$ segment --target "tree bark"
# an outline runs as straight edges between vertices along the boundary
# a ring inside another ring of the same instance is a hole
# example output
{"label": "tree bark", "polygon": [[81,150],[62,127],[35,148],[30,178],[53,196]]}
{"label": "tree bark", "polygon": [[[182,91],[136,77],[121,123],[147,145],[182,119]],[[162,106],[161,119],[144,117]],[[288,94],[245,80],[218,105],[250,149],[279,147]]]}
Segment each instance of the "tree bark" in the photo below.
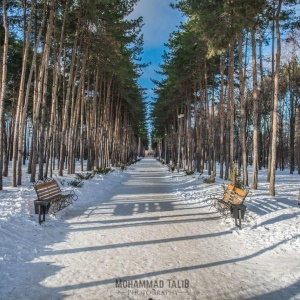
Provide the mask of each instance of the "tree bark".
{"label": "tree bark", "polygon": [[221,77],[220,90],[220,136],[220,173],[219,177],[224,179],[224,145],[225,119],[225,115],[224,96],[224,54],[221,54],[220,61],[220,73]]}
{"label": "tree bark", "polygon": [[61,139],[59,159],[58,174],[59,176],[63,176],[63,172],[65,159],[65,155],[67,147],[66,142],[66,135],[68,123],[68,115],[71,96],[72,85],[73,86],[75,82],[76,72],[74,72],[76,57],[76,51],[78,36],[77,32],[76,31],[73,46],[71,60],[70,70],[66,96],[64,105],[63,110],[62,119],[63,117],[61,135]]}
{"label": "tree bark", "polygon": [[276,64],[274,82],[274,109],[273,116],[272,139],[272,154],[270,176],[270,183],[269,192],[270,196],[275,196],[275,175],[276,169],[277,147],[277,115],[279,96],[279,79],[280,69],[281,47],[281,42],[280,25],[279,23],[280,19],[280,15],[282,0],[279,0],[277,9],[276,18],[276,38],[277,42],[276,59]]}
{"label": "tree bark", "polygon": [[255,28],[251,28],[252,51],[252,65],[253,87],[253,164],[252,183],[251,185],[252,189],[256,190],[257,189],[258,177],[258,162],[259,158],[258,145],[259,130],[258,125],[259,127],[258,120],[259,111],[258,104],[258,85],[257,78],[256,45]]}
{"label": "tree bark", "polygon": [[[36,99],[36,104],[34,113],[33,118],[33,146],[32,161],[32,165],[31,182],[35,182],[36,168],[38,150],[37,147],[37,141],[39,118],[40,106],[43,105],[43,100],[45,96],[46,91],[44,90],[47,84],[47,81],[45,81],[45,74],[47,79],[48,65],[49,61],[51,41],[52,37],[53,26],[54,10],[54,0],[51,3],[51,5],[47,30],[45,42],[44,47],[39,74],[37,79],[38,81]],[[40,151],[39,160],[44,159]],[[39,179],[43,176],[39,173]],[[44,137],[41,137],[41,142],[42,142]],[[38,146],[43,147],[41,144]],[[44,124],[41,125],[44,126]]]}
{"label": "tree bark", "polygon": [[9,35],[9,31],[7,19],[7,9],[6,11],[7,1],[3,0],[2,3],[3,24],[4,30],[4,41],[2,59],[1,82],[0,101],[0,190],[4,189],[3,188],[3,177],[2,173],[3,159],[3,134],[4,126],[3,128],[4,110],[4,106],[6,91],[7,69],[8,51]]}
{"label": "tree bark", "polygon": [[239,55],[239,72],[240,90],[240,94],[241,116],[241,125],[240,129],[241,133],[240,134],[241,142],[242,154],[243,176],[243,184],[248,187],[248,179],[247,158],[246,137],[246,110],[245,89],[245,76],[243,70],[243,46],[242,35],[241,31],[238,35]]}
{"label": "tree bark", "polygon": [[[23,144],[21,140],[21,145],[18,145],[19,137],[19,131],[24,131],[22,125],[22,113],[24,106],[24,93],[26,74],[26,68],[29,49],[30,43],[31,27],[33,16],[35,9],[35,5],[36,1],[32,1],[32,4],[30,16],[28,23],[28,26],[26,34],[24,37],[24,48],[22,62],[22,66],[18,97],[17,109],[15,119],[15,124],[13,138],[13,144],[12,149],[13,147],[12,162],[12,187],[17,187],[17,160],[22,158],[22,150]],[[26,20],[24,19],[24,25]],[[25,6],[24,9],[25,12]],[[24,32],[25,35],[25,29]]]}
{"label": "tree bark", "polygon": [[271,77],[271,89],[272,87],[271,95],[272,99],[271,99],[270,120],[270,129],[269,146],[268,167],[268,174],[267,181],[270,182],[271,171],[272,165],[272,156],[273,150],[272,152],[273,132],[273,120],[276,119],[277,121],[277,116],[274,117],[274,113],[277,114],[277,110],[275,113],[274,106],[274,97],[275,93],[274,88],[275,65],[275,57],[274,59],[275,53],[275,17],[276,19],[275,12],[275,1],[273,1],[273,10],[272,31],[272,63],[271,70],[272,68]]}
{"label": "tree bark", "polygon": [[[37,56],[39,44],[44,27],[46,19],[46,2],[45,0],[43,11],[43,15],[41,25],[36,39],[35,44],[34,52],[31,66],[27,82],[26,88],[26,92],[24,102],[24,106],[22,110],[22,117],[21,122],[22,126],[20,127],[25,128],[26,125],[27,127],[27,111],[32,80],[34,69],[36,69]],[[18,180],[17,184],[21,186],[22,176],[22,168],[21,159],[19,159],[22,149],[18,149]],[[30,153],[30,159],[28,165],[28,173],[31,174],[32,172],[32,161],[33,145],[31,142]],[[18,133],[18,147],[22,147],[23,142],[24,138],[22,130],[21,129]],[[35,83],[35,87],[34,96],[36,92],[36,81]],[[33,107],[35,106],[33,102]],[[33,130],[32,133],[33,135]]]}

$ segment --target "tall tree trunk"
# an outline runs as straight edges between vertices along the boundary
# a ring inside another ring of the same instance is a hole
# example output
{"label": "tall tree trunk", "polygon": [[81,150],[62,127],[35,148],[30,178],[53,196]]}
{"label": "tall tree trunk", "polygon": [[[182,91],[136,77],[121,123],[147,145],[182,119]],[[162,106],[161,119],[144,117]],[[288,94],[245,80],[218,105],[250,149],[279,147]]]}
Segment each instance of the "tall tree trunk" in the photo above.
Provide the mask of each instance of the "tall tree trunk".
{"label": "tall tree trunk", "polygon": [[[71,114],[70,127],[70,131],[68,139],[69,140],[68,145],[69,146],[68,153],[68,174],[72,174],[75,173],[75,168],[76,152],[78,149],[77,145],[79,141],[78,138],[78,127],[80,120],[81,103],[82,97],[82,88],[84,88],[85,71],[87,58],[87,51],[85,51],[82,59],[81,70],[77,92],[77,96],[75,101],[75,89],[76,87],[75,82],[76,76],[74,76],[73,88],[72,95]],[[75,75],[77,74],[77,70],[79,62],[77,63]]]}
{"label": "tall tree trunk", "polygon": [[195,131],[195,168],[199,173],[199,168],[200,152],[199,133],[199,120],[198,103],[197,88],[197,84],[195,84],[194,87],[194,94],[193,92],[194,100],[194,113]]}
{"label": "tall tree trunk", "polygon": [[[234,41],[232,41],[232,42],[229,46],[229,56],[228,77],[229,75],[228,82],[228,102],[230,109],[230,137],[229,141],[230,145],[230,168],[233,172],[233,166],[235,162],[234,159],[234,149],[235,151],[234,136],[235,131],[234,129],[235,113],[234,92]],[[234,176],[234,180],[233,184],[235,184],[235,175],[232,176]]]}
{"label": "tall tree trunk", "polygon": [[259,111],[258,104],[258,87],[257,78],[256,45],[255,28],[251,28],[252,53],[252,64],[253,86],[253,164],[252,183],[251,185],[252,189],[256,190],[257,188],[258,176],[258,161],[259,157],[258,146],[259,130],[258,125],[259,127],[258,120]]}
{"label": "tall tree trunk", "polygon": [[[32,165],[31,182],[35,181],[36,170],[37,156],[38,152],[37,145],[38,119],[39,119],[40,106],[43,105],[43,100],[45,96],[46,91],[44,91],[47,84],[47,78],[50,50],[52,35],[53,28],[54,8],[54,0],[52,0],[47,29],[46,36],[43,53],[38,77],[37,94],[36,105],[33,118],[33,138],[34,138],[33,142]],[[40,155],[39,159],[43,161],[43,156],[40,151]],[[44,137],[40,137],[43,139],[40,141],[43,141]],[[39,178],[43,175],[39,174]],[[43,147],[41,144],[38,146]],[[46,80],[44,79],[46,74]],[[41,125],[44,126],[44,124]]]}
{"label": "tall tree trunk", "polygon": [[[300,149],[300,107],[299,105],[296,109],[295,127],[295,147],[296,149]],[[296,162],[298,167],[297,172],[299,175],[300,173],[300,154],[298,150],[296,153]]]}
{"label": "tall tree trunk", "polygon": [[192,138],[191,113],[191,109],[190,96],[187,90],[186,92],[187,110],[187,115],[186,113],[187,119],[186,125],[187,127],[187,168],[190,172],[192,169]]}
{"label": "tall tree trunk", "polygon": [[275,176],[276,169],[277,147],[277,142],[276,144],[277,136],[277,113],[279,97],[279,79],[280,67],[281,49],[281,45],[280,22],[279,24],[280,18],[280,14],[282,2],[284,0],[279,0],[277,9],[276,18],[276,38],[277,42],[276,59],[276,64],[274,82],[274,109],[273,116],[272,139],[272,154],[270,179],[270,183],[269,192],[270,196],[275,196]]}
{"label": "tall tree trunk", "polygon": [[7,70],[8,50],[8,45],[9,31],[7,19],[7,9],[6,11],[7,1],[3,0],[2,3],[3,24],[4,30],[4,41],[2,57],[2,68],[1,73],[2,81],[1,79],[0,101],[0,190],[4,189],[3,188],[3,177],[2,173],[3,157],[3,133],[4,127],[3,129],[4,110],[4,106],[6,91]]}
{"label": "tall tree trunk", "polygon": [[200,163],[199,172],[202,174],[204,170],[205,154],[205,111],[204,106],[205,108],[205,91],[202,83],[201,80],[199,85],[200,89],[200,120],[199,124],[200,128],[199,133],[200,155]]}
{"label": "tall tree trunk", "polygon": [[277,120],[277,116],[274,117],[274,112],[276,115],[277,111],[275,112],[274,107],[274,94],[275,96],[274,85],[275,65],[275,17],[276,19],[275,12],[275,1],[273,1],[273,7],[272,32],[272,63],[271,70],[272,68],[271,77],[271,87],[272,91],[271,92],[271,99],[270,120],[270,129],[269,146],[268,167],[268,174],[267,181],[270,182],[271,172],[272,156],[273,150],[272,152],[273,145],[272,147],[273,137],[273,122],[274,118]]}
{"label": "tall tree trunk", "polygon": [[220,61],[220,72],[221,76],[220,91],[220,113],[219,111],[220,117],[220,173],[219,177],[224,179],[224,143],[225,123],[225,114],[224,95],[224,54],[221,54]]}
{"label": "tall tree trunk", "polygon": [[212,89],[212,96],[211,109],[210,128],[210,139],[209,144],[211,155],[211,160],[212,166],[213,176],[216,176],[216,163],[215,138],[215,91],[214,82],[213,80]]}
{"label": "tall tree trunk", "polygon": [[66,96],[64,105],[63,109],[62,122],[61,139],[59,159],[58,174],[59,176],[63,176],[63,172],[65,159],[66,148],[67,150],[66,139],[67,141],[66,135],[68,123],[68,115],[71,96],[72,85],[73,86],[74,85],[77,72],[74,72],[76,57],[76,50],[78,37],[78,33],[76,32],[74,41],[73,45],[71,61],[69,77]]}
{"label": "tall tree trunk", "polygon": [[242,35],[241,31],[238,35],[239,57],[239,72],[240,90],[240,94],[241,116],[241,127],[240,131],[242,154],[243,176],[243,184],[248,187],[248,176],[247,161],[246,128],[246,111],[245,90],[245,78],[243,70],[243,44]]}
{"label": "tall tree trunk", "polygon": [[211,133],[212,128],[212,124],[210,124],[210,120],[211,118],[209,102],[208,87],[208,77],[206,60],[204,60],[204,74],[205,94],[205,109],[204,107],[205,115],[205,120],[206,136],[206,140],[205,138],[206,144],[206,148],[205,146],[206,152],[206,159],[207,165],[208,175],[211,175],[212,168],[211,161],[212,157],[211,156],[211,146],[212,131]]}
{"label": "tall tree trunk", "polygon": [[40,131],[39,152],[38,154],[39,158],[39,168],[38,179],[40,180],[44,178],[43,170],[44,168],[44,157],[45,145],[46,125],[46,113],[47,115],[46,99],[48,79],[48,64],[46,64],[45,67],[44,72],[45,72],[43,80],[43,91],[41,103],[41,114]]}
{"label": "tall tree trunk", "polygon": [[259,157],[258,161],[259,169],[260,171],[262,169],[264,152],[263,146],[263,142],[262,125],[262,112],[263,104],[265,97],[264,77],[263,64],[263,40],[261,32],[261,28],[259,25],[258,29],[259,41],[259,58],[260,64],[259,62],[260,76],[260,88],[259,95],[258,108],[259,112],[258,116],[259,140],[258,144],[259,152]]}
{"label": "tall tree trunk", "polygon": [[[46,163],[49,159],[53,162],[50,165],[50,178],[52,173],[52,165],[55,161],[52,156],[53,152],[54,142],[54,135],[56,131],[56,126],[57,122],[56,117],[56,110],[58,106],[58,90],[59,86],[58,83],[59,75],[61,71],[61,58],[62,54],[65,26],[67,16],[70,0],[67,0],[65,5],[63,21],[60,36],[58,52],[54,51],[54,68],[53,72],[52,95],[52,101],[50,117],[50,128],[48,134],[47,140],[50,148],[47,153],[47,158]],[[46,169],[45,176],[47,172],[47,167]]]}
{"label": "tall tree trunk", "polygon": [[8,176],[9,163],[9,159],[10,149],[12,137],[10,129],[9,130],[11,122],[8,123],[10,123],[7,127],[6,124],[5,119],[4,117],[2,121],[4,122],[3,127],[3,167],[3,176],[6,177]]}
{"label": "tall tree trunk", "polygon": [[[27,111],[31,86],[32,81],[33,73],[36,68],[37,55],[38,51],[39,44],[44,27],[46,19],[46,2],[45,0],[43,11],[43,15],[40,28],[35,42],[35,45],[33,57],[29,74],[26,86],[26,90],[23,109],[22,110],[21,124],[21,128],[23,128],[27,127]],[[17,184],[21,186],[22,176],[22,168],[21,159],[22,147],[24,139],[23,131],[19,129],[18,136],[18,168],[17,166],[18,174],[18,179]],[[30,151],[30,160],[28,164],[28,173],[31,174],[32,172],[32,150],[33,148],[31,144]]]}
{"label": "tall tree trunk", "polygon": [[[106,140],[108,136],[110,131],[111,109],[111,105],[112,85],[113,77],[112,73],[107,75],[106,90],[105,99],[105,103],[103,111],[103,127],[104,129],[101,134]],[[103,159],[103,163],[102,167],[105,168],[107,167],[107,162],[109,159],[107,151],[105,151],[106,148],[102,149],[104,150],[102,154]],[[127,137],[128,135],[127,128],[125,128],[126,138],[126,145],[127,147]],[[127,155],[125,152],[125,158],[124,156],[125,161],[123,163],[127,163]],[[124,127],[128,125],[126,119],[126,124],[124,121]],[[127,152],[126,146],[124,151]],[[103,143],[104,148],[105,147],[105,143]],[[102,141],[104,142],[103,138]]]}
{"label": "tall tree trunk", "polygon": [[[289,65],[288,72],[289,78],[289,82],[290,102],[290,152],[290,174],[294,174],[293,173],[295,169],[295,113],[294,92],[294,75],[295,63],[293,60],[291,65],[290,63]],[[292,69],[291,71],[290,69],[290,65]]]}
{"label": "tall tree trunk", "polygon": [[[20,145],[18,145],[19,135],[19,131],[22,131],[23,135],[22,119],[22,112],[24,104],[24,91],[26,75],[26,68],[29,49],[30,43],[31,27],[33,16],[35,9],[35,2],[37,1],[32,1],[32,4],[30,16],[28,23],[28,27],[27,32],[24,37],[24,44],[21,75],[19,89],[17,108],[15,119],[15,124],[13,138],[13,143],[12,166],[12,187],[17,187],[17,159],[22,158],[22,151],[23,143]],[[24,25],[26,21],[24,17]],[[17,154],[21,151],[21,155]],[[24,27],[24,34],[25,32],[25,25]],[[26,6],[26,2],[24,5]],[[25,6],[24,9],[25,12]]]}
{"label": "tall tree trunk", "polygon": [[[81,91],[77,91],[81,94],[80,101],[80,133],[79,137],[80,141],[79,148],[80,146],[80,170],[82,173],[84,166],[83,168],[84,156],[84,139],[85,141],[84,132],[84,122],[85,104],[84,106],[85,98],[85,86],[84,81],[81,86]],[[83,73],[86,70],[82,70]]]}

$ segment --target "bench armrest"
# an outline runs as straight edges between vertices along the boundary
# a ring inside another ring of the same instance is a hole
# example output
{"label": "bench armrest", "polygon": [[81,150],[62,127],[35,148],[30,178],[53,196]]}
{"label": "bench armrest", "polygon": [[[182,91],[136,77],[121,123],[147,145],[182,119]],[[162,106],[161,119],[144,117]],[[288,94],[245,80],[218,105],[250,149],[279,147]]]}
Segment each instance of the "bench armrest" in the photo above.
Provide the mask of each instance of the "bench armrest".
{"label": "bench armrest", "polygon": [[60,192],[62,193],[60,194],[65,195],[69,195],[73,198],[71,199],[75,201],[79,198],[78,197],[74,191],[75,190],[65,190]]}

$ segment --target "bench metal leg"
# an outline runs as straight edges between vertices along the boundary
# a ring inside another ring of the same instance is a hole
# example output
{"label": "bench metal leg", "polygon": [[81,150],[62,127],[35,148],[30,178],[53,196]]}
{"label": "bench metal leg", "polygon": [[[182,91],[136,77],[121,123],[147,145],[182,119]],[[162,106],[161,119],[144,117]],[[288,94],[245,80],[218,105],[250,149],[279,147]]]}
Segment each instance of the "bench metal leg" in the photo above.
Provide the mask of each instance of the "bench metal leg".
{"label": "bench metal leg", "polygon": [[[46,206],[38,205],[39,215],[39,224],[42,224],[40,223],[45,222]],[[40,218],[43,216],[43,219]]]}
{"label": "bench metal leg", "polygon": [[[238,209],[238,218],[235,218],[235,225],[239,227],[240,230],[242,226],[242,221],[241,223],[242,217],[241,215],[242,213],[240,209]],[[238,224],[237,222],[238,219]]]}

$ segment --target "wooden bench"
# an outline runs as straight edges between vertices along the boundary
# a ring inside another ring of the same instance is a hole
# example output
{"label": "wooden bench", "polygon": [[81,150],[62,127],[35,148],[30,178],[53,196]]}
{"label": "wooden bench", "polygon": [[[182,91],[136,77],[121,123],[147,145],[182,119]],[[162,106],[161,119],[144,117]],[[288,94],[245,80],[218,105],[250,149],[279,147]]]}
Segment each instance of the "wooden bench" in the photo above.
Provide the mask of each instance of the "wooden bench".
{"label": "wooden bench", "polygon": [[73,190],[63,191],[60,188],[56,180],[52,179],[53,178],[49,178],[42,181],[38,181],[34,184],[34,188],[38,197],[39,198],[34,201],[35,205],[35,213],[39,215],[39,223],[45,222],[45,216],[49,211],[53,214],[59,211],[76,201],[78,197]]}
{"label": "wooden bench", "polygon": [[211,196],[211,205],[215,207],[226,219],[231,212],[232,214],[232,211],[234,207],[239,205],[243,205],[245,199],[248,193],[248,192],[229,184],[221,197],[216,197],[215,195]]}

